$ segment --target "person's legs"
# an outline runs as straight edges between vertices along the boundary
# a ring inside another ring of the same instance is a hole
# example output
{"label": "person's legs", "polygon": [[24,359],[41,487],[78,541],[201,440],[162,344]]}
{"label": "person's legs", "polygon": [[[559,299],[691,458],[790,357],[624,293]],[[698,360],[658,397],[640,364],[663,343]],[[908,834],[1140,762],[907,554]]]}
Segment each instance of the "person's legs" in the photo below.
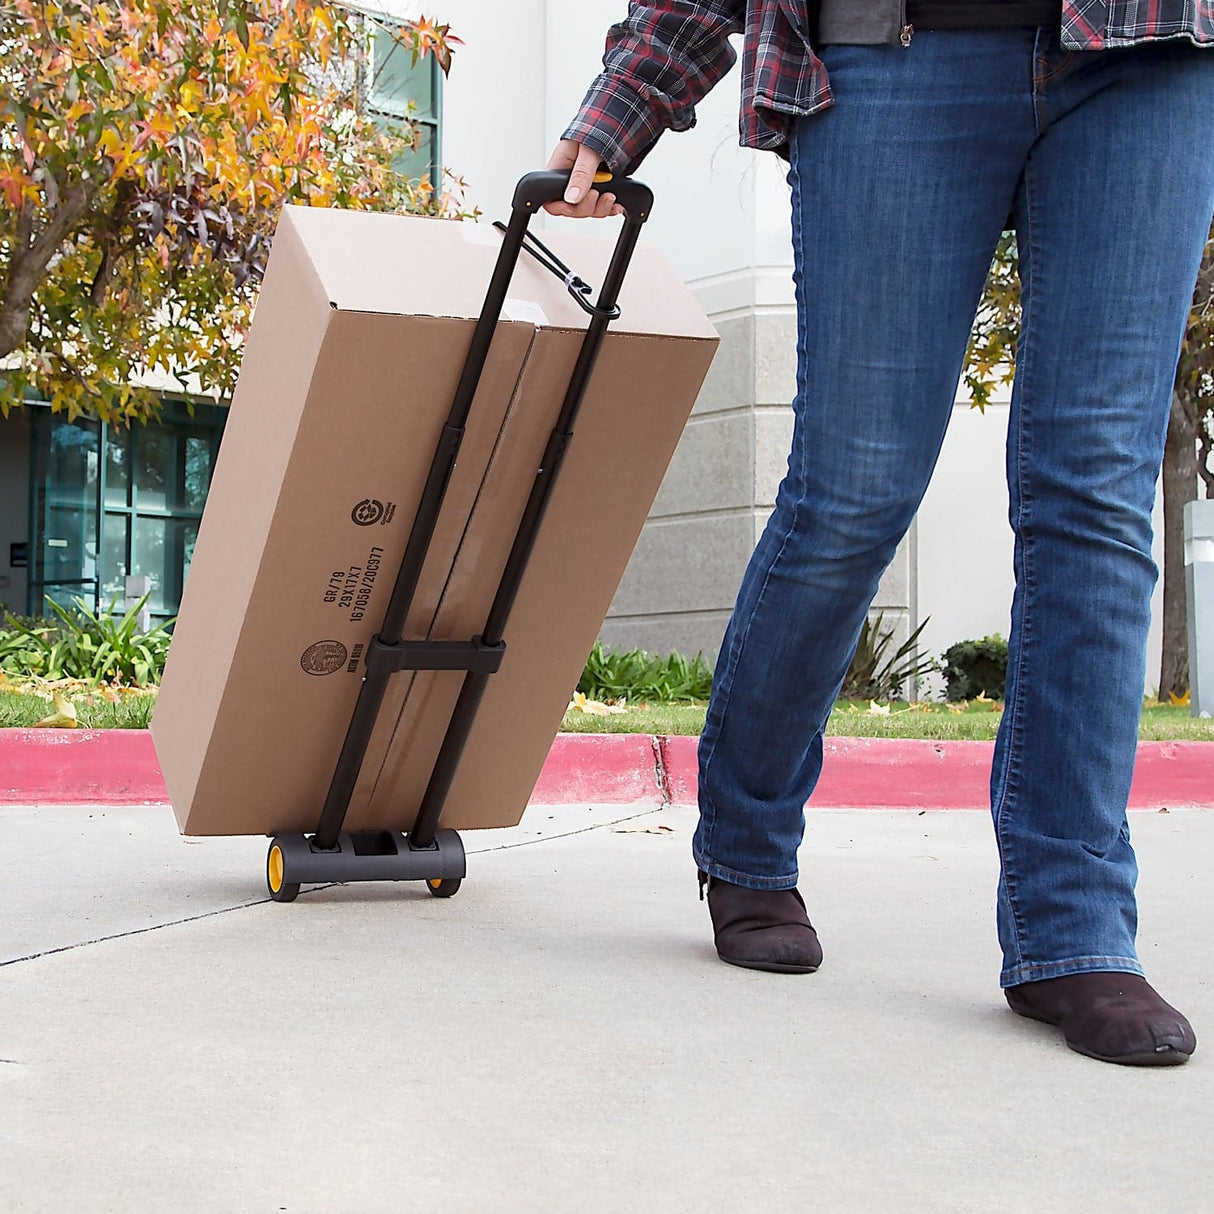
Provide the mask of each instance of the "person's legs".
{"label": "person's legs", "polygon": [[823,53],[838,100],[835,109],[798,123],[790,165],[799,332],[795,429],[788,470],[773,513],[746,573],[721,651],[700,752],[700,822],[692,848],[701,870],[719,880],[756,890],[787,890],[795,885],[805,803],[819,776],[824,726],[882,573],[913,517],[935,464],[961,373],[967,339],[993,252],[1035,134],[1030,81],[1034,42],[1033,30],[917,35],[912,47],[829,47]]}
{"label": "person's legs", "polygon": [[1177,357],[1214,205],[1214,55],[1180,41],[1109,52],[1068,53],[1042,33],[1034,80],[1039,137],[1030,151],[1016,199],[1024,314],[1008,441],[1008,467],[1017,585],[1013,608],[1006,703],[992,775],[992,805],[1002,867],[997,903],[1004,987],[1095,971],[1141,972],[1135,949],[1135,864],[1125,815],[1145,678],[1145,646],[1156,570],[1151,558],[1151,516]]}

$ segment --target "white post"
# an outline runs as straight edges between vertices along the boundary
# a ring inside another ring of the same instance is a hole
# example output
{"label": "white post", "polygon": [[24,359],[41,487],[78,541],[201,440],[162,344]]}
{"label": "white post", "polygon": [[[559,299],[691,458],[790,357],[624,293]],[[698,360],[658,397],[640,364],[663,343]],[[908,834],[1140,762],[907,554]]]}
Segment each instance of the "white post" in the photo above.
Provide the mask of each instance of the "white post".
{"label": "white post", "polygon": [[[126,576],[125,586],[124,614],[130,610],[151,588],[150,578],[145,575]],[[142,632],[150,632],[150,609],[145,605],[138,615],[138,629]]]}
{"label": "white post", "polygon": [[1184,506],[1184,557],[1186,576],[1188,647],[1190,678],[1190,703],[1192,716],[1211,717],[1214,713],[1214,500],[1194,500]]}

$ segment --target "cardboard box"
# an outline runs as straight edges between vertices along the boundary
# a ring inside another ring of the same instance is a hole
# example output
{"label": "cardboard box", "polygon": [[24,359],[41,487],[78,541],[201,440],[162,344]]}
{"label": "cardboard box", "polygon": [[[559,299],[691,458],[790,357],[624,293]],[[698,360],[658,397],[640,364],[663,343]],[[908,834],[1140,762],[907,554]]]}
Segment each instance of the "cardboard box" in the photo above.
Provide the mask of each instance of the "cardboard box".
{"label": "cardboard box", "polygon": [[[192,835],[266,834],[314,830],[359,689],[366,643],[378,631],[501,240],[492,227],[386,215],[287,207],[279,226],[207,502],[151,730],[181,830]],[[642,242],[620,299],[622,317],[608,333],[507,628],[505,659],[489,685],[443,813],[442,825],[462,829],[513,825],[523,810],[716,349],[716,332],[661,256]],[[483,626],[539,461],[560,407],[587,321],[557,279],[524,254],[515,272],[404,636],[467,641]],[[460,672],[404,672],[393,676],[346,819],[347,830],[409,829],[462,682]],[[599,282],[614,243],[608,235],[558,234],[552,245],[588,281]]]}

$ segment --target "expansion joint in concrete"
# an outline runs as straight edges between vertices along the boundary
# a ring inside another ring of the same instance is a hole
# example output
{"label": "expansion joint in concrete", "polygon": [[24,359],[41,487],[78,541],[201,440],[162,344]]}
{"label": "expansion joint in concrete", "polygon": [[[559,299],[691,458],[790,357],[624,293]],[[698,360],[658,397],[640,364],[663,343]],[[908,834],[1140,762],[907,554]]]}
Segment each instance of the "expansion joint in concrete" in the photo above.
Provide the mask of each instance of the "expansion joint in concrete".
{"label": "expansion joint in concrete", "polygon": [[106,935],[7,959],[0,959],[0,968],[25,963],[49,956],[148,933],[186,924],[259,905],[267,904],[272,900],[265,898],[220,908],[195,915]]}
{"label": "expansion joint in concrete", "polygon": [[669,808],[673,804],[667,758],[667,746],[668,740],[665,736],[657,735],[650,738],[653,750],[655,767],[655,781],[661,800],[661,809]]}

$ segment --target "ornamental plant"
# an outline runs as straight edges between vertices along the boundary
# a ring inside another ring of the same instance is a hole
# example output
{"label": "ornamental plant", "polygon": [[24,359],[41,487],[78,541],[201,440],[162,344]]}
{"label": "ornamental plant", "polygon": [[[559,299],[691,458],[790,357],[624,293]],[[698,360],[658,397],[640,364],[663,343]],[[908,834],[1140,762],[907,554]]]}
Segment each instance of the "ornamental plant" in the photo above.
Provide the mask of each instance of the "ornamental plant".
{"label": "ornamental plant", "polygon": [[931,617],[926,617],[901,645],[891,651],[895,636],[895,626],[886,627],[884,612],[878,612],[875,619],[866,617],[850,664],[840,692],[840,699],[890,700],[900,697],[909,683],[934,673],[940,668],[930,656],[921,654],[918,647],[919,638]]}
{"label": "ornamental plant", "polygon": [[149,596],[145,595],[122,616],[117,615],[117,600],[112,601],[108,611],[95,612],[80,598],[74,598],[74,610],[67,610],[48,598],[47,602],[57,618],[53,621],[23,621],[9,614],[5,619],[6,628],[0,629],[0,673],[20,679],[31,678],[45,682],[74,680],[93,685],[108,682],[118,686],[145,688],[160,683],[170,641],[169,622],[144,632],[139,627],[140,616]]}
{"label": "ornamental plant", "polygon": [[612,652],[605,649],[600,640],[595,642],[575,692],[591,700],[672,703],[706,701],[711,692],[713,670],[701,652],[690,659],[675,652],[661,657],[636,648],[625,652]]}
{"label": "ornamental plant", "polygon": [[1007,641],[996,634],[984,638],[961,641],[953,645],[945,652],[943,673],[946,683],[946,699],[953,702],[979,698],[1002,702],[1004,698],[1008,657]]}
{"label": "ornamental plant", "polygon": [[[410,119],[388,130],[361,109],[367,26],[374,19],[311,0],[0,0],[0,414],[35,396],[71,417],[86,413],[117,421],[149,416],[158,398],[145,382],[170,377],[199,393],[225,398],[235,382],[241,347],[277,217],[284,203],[459,215],[460,182],[407,181],[392,164],[419,135]],[[416,62],[431,55],[447,71],[455,39],[446,26],[422,18],[389,30]]]}

